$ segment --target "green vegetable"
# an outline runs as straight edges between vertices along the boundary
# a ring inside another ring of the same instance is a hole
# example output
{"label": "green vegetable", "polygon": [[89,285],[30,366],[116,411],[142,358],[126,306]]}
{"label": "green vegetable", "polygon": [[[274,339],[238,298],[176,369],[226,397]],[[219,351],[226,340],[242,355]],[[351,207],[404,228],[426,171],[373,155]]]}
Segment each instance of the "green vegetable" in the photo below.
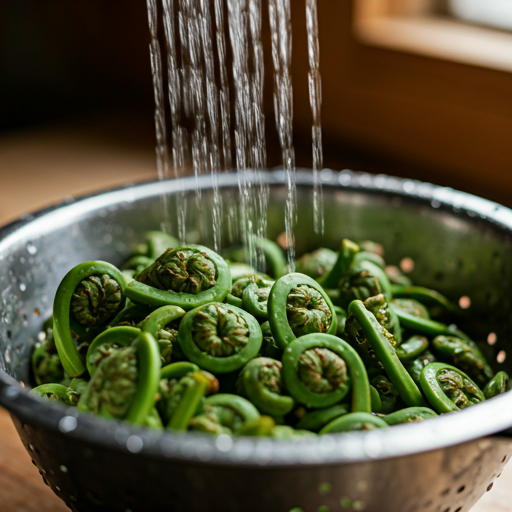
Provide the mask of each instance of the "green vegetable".
{"label": "green vegetable", "polygon": [[353,301],[349,307],[349,313],[353,313],[364,332],[366,337],[389,377],[398,390],[405,404],[409,406],[423,406],[425,403],[420,391],[415,383],[403,366],[398,357],[394,348],[389,339],[373,314],[365,308],[364,304],[360,301]]}
{"label": "green vegetable", "polygon": [[490,380],[483,390],[484,395],[486,399],[489,399],[504,393],[509,390],[510,382],[508,374],[504,371],[500,371]]}
{"label": "green vegetable", "polygon": [[334,266],[338,258],[338,254],[337,252],[327,248],[320,248],[310,253],[305,254],[295,262],[296,272],[304,274],[314,279],[319,279],[331,270]]}
{"label": "green vegetable", "polygon": [[147,418],[154,406],[156,394],[158,390],[160,374],[160,357],[157,342],[149,333],[140,332],[132,344],[114,351],[100,363],[88,386],[82,394],[78,405],[78,409],[85,412],[91,412],[107,418],[117,418],[141,425],[145,424]]}
{"label": "green vegetable", "polygon": [[423,421],[427,419],[433,418],[438,416],[433,410],[425,407],[411,407],[392,413],[382,418],[390,426],[399,424],[415,422],[419,422]]}
{"label": "green vegetable", "polygon": [[185,246],[175,249],[170,249],[163,253],[152,265],[136,275],[134,281],[130,282],[126,288],[126,294],[133,301],[154,306],[175,305],[187,310],[215,301],[223,301],[231,289],[231,277],[229,268],[223,259],[213,251],[202,246]]}
{"label": "green vegetable", "polygon": [[339,417],[329,423],[320,430],[320,434],[328,434],[360,430],[371,430],[379,428],[388,428],[388,424],[381,418],[365,412],[354,412],[349,414]]}
{"label": "green vegetable", "polygon": [[264,357],[258,357],[248,362],[245,366],[240,374],[237,386],[237,390],[239,394],[246,397],[262,412],[271,416],[281,418],[290,412],[294,406],[294,400],[284,392],[281,376],[282,363],[276,360]]}
{"label": "green vegetable", "polygon": [[316,409],[309,412],[297,423],[296,428],[298,429],[309,430],[315,432],[319,432],[326,424],[339,417],[348,414],[350,411],[350,407],[346,404],[338,404],[326,408]]}
{"label": "green vegetable", "polygon": [[380,412],[384,414],[389,414],[397,410],[401,406],[400,394],[399,392],[392,382],[390,382],[388,378],[383,375],[376,376],[370,381],[372,386],[378,394],[380,401],[380,411],[373,411],[376,412]]}
{"label": "green vegetable", "polygon": [[172,361],[184,359],[181,349],[177,340],[178,333],[177,324],[185,313],[183,309],[177,306],[164,306],[157,309],[151,313],[141,322],[139,326],[143,331],[148,332],[157,340],[160,349],[162,366],[168,364]]}
{"label": "green vegetable", "polygon": [[460,410],[485,400],[484,394],[474,382],[462,371],[450,365],[442,363],[430,363],[424,367],[420,380],[421,387],[426,397],[430,404],[439,414]]}
{"label": "green vegetable", "polygon": [[292,342],[284,352],[282,363],[282,375],[286,388],[293,398],[310,408],[321,408],[336,404],[344,398],[352,386],[352,412],[371,412],[371,403],[369,383],[365,367],[360,357],[348,343],[334,336],[327,334],[317,333],[304,336]]}
{"label": "green vegetable", "polygon": [[423,336],[416,335],[413,336],[396,348],[396,352],[399,358],[403,362],[410,361],[417,358],[421,354],[427,350],[429,346],[429,343],[427,338]]}
{"label": "green vegetable", "polygon": [[190,311],[184,316],[178,331],[178,340],[183,352],[187,358],[201,367],[214,373],[227,373],[239,369],[258,354],[262,343],[262,336],[261,329],[256,319],[245,311],[230,305],[213,302]]}
{"label": "green vegetable", "polygon": [[455,336],[449,336],[441,335],[434,338],[432,345],[436,353],[444,359],[459,368],[472,378],[477,383],[484,386],[493,378],[494,373],[476,344],[470,340],[464,340]]}
{"label": "green vegetable", "polygon": [[[79,352],[80,344],[93,338],[99,333],[98,329],[104,326],[124,307],[125,297],[125,279],[121,272],[111,264],[99,261],[88,261],[77,266],[68,272],[58,287],[55,298],[53,312],[53,332],[58,353],[65,371],[72,377],[80,376],[86,370],[82,356]],[[76,343],[73,337],[73,332],[77,338]]]}
{"label": "green vegetable", "polygon": [[292,273],[277,280],[271,290],[268,301],[269,322],[271,330],[277,345],[283,349],[298,337],[312,333],[322,333],[335,334],[337,326],[336,317],[332,303],[327,295],[318,283],[304,274]]}

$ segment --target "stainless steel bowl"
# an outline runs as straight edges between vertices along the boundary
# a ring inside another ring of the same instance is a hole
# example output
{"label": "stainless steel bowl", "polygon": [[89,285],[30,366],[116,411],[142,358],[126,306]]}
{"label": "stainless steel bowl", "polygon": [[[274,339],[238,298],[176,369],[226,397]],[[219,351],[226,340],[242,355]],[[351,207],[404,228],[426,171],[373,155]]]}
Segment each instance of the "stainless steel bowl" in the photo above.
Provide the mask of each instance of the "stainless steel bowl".
{"label": "stainless steel bowl", "polygon": [[[0,231],[0,404],[10,411],[23,443],[45,480],[72,510],[157,511],[288,512],[298,506],[305,512],[323,512],[347,509],[374,512],[466,512],[493,482],[512,455],[512,445],[503,432],[512,426],[512,392],[480,405],[430,421],[363,433],[325,436],[298,442],[204,437],[200,435],[161,434],[80,414],[73,408],[51,406],[27,396],[19,381],[29,382],[29,356],[45,316],[50,314],[56,286],[71,267],[90,258],[120,263],[147,230],[158,228],[161,220],[161,191],[169,193],[173,208],[180,186],[174,181],[133,186],[71,201],[22,218]],[[411,277],[418,283],[437,288],[455,301],[465,294],[471,298],[470,313],[461,326],[483,342],[492,331],[499,341],[486,352],[496,368],[511,370],[510,358],[500,365],[495,358],[512,350],[512,210],[464,193],[419,182],[345,171],[322,171],[324,190],[326,227],[325,240],[312,233],[311,173],[298,171],[299,220],[297,230],[298,253],[323,245],[336,247],[342,237],[377,240],[385,245],[387,261],[396,264],[405,256],[416,262]],[[265,176],[271,188],[269,235],[274,237],[283,230],[284,174],[278,170]],[[184,181],[190,231],[197,228],[199,215],[193,193],[197,185],[202,192],[201,211],[211,198],[211,181],[205,176],[197,182],[192,178]],[[219,181],[226,200],[232,200],[237,181],[236,175],[224,174]]]}

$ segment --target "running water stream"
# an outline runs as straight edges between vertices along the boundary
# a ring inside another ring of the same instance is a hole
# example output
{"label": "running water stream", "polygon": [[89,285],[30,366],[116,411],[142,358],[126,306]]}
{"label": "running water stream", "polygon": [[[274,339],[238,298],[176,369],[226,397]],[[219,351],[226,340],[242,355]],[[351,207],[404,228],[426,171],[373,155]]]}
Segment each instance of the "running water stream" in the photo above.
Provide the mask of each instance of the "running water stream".
{"label": "running water stream", "polygon": [[[263,173],[267,166],[267,158],[263,101],[264,67],[262,33],[262,0],[162,0],[162,13],[166,46],[167,79],[170,115],[173,176],[180,183],[190,165],[197,179],[204,174],[211,175],[213,200],[210,213],[205,206],[200,187],[196,186],[196,206],[201,218],[203,236],[211,229],[215,251],[221,252],[223,248],[223,223],[227,220],[228,242],[232,243],[238,230],[241,234],[247,262],[260,271],[265,270],[265,259],[260,241],[266,237],[269,188],[264,182]],[[286,180],[285,225],[289,272],[295,268],[294,227],[297,215],[293,134],[293,92],[291,76],[292,41],[290,0],[268,0],[272,58],[274,70],[274,111]],[[313,116],[312,139],[314,186],[314,232],[324,234],[323,206],[320,172],[323,162],[320,116],[321,102],[321,88],[316,0],[305,0],[309,59],[309,96]],[[155,102],[156,155],[159,179],[168,179],[171,173],[167,136],[162,59],[158,35],[158,0],[147,0],[150,35],[150,50]],[[236,205],[233,197],[224,196],[227,204],[223,204],[218,182],[219,172],[232,170],[233,150],[238,174],[240,203]],[[188,236],[185,229],[186,201],[183,185],[177,196],[176,214],[178,237],[183,244]],[[162,229],[170,233],[172,216],[169,208],[169,198],[164,194],[162,198],[163,214]],[[231,127],[231,97],[233,101],[234,123]],[[228,25],[229,44],[225,32],[226,12]],[[229,79],[230,63],[233,81],[231,92]],[[228,59],[228,43],[231,47],[232,59]]]}

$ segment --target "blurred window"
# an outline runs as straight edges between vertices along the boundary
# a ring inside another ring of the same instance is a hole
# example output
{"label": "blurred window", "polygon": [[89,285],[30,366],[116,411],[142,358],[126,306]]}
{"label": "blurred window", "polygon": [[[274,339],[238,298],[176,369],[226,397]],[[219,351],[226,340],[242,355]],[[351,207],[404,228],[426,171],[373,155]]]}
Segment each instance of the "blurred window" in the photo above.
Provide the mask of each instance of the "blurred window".
{"label": "blurred window", "polygon": [[354,0],[354,25],[356,38],[361,44],[432,57],[449,61],[512,72],[512,34],[508,30],[512,31],[512,0]]}
{"label": "blurred window", "polygon": [[512,31],[512,0],[448,0],[448,8],[452,15],[462,20],[469,22]]}

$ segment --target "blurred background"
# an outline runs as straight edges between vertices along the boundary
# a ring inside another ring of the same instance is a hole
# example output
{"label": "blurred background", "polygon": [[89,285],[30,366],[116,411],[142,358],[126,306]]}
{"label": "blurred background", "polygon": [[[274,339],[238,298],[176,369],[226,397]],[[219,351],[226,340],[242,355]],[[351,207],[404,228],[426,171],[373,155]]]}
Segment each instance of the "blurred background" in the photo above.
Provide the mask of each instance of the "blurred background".
{"label": "blurred background", "polygon": [[[467,191],[512,207],[512,0],[318,0],[323,98],[322,118],[325,166],[335,169],[349,168],[425,180]],[[79,2],[64,0],[0,0],[0,224],[65,197],[120,184],[156,178],[153,90],[150,69],[147,13],[145,0],[90,0]],[[64,510],[64,506],[44,486],[21,446],[6,414],[0,411],[0,429],[5,448],[0,451],[0,487],[3,491],[1,503],[10,503],[10,510]],[[307,74],[308,66],[304,0],[291,0],[293,32],[294,133],[297,165],[311,167],[311,113],[309,108]],[[263,36],[266,68],[265,99],[269,166],[281,164],[274,122],[268,16],[263,16]],[[474,511],[510,512],[511,469]]]}
{"label": "blurred background", "polygon": [[[512,207],[512,154],[510,138],[512,131],[512,0],[318,0],[323,91],[323,125],[325,166],[336,169],[349,168],[416,178],[469,191]],[[150,69],[146,3],[142,0],[90,0],[81,3],[62,0],[1,0],[0,5],[0,223],[70,194],[77,194],[120,183],[156,177],[153,111],[154,105]],[[311,115],[307,93],[307,49],[304,0],[292,0],[294,116],[295,144],[298,166],[311,166]],[[269,166],[280,164],[272,102],[272,66],[270,58],[268,16],[264,15],[263,25],[266,65],[265,101]]]}

